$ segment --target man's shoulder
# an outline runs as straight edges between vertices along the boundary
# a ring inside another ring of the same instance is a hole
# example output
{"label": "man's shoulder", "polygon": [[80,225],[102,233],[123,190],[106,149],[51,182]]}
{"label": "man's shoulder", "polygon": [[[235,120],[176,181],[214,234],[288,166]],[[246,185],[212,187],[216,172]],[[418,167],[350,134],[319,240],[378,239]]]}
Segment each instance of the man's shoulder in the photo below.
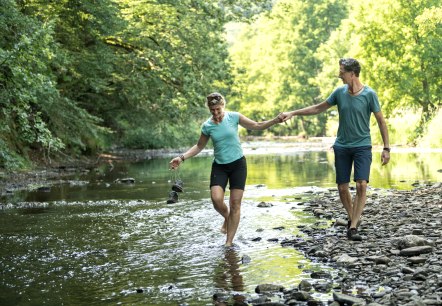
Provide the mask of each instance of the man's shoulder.
{"label": "man's shoulder", "polygon": [[365,89],[365,93],[366,92],[373,94],[376,94],[376,91],[368,85],[364,85]]}

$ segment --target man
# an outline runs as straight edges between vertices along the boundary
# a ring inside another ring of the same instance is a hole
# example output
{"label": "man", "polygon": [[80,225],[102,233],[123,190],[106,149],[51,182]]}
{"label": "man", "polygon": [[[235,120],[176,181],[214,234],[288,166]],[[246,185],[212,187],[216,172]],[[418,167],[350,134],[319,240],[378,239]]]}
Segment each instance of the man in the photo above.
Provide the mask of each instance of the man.
{"label": "man", "polygon": [[[377,95],[369,86],[363,85],[359,79],[361,68],[359,62],[352,58],[339,59],[339,77],[345,85],[336,88],[324,102],[311,106],[289,112],[285,112],[281,114],[282,121],[286,121],[295,116],[313,115],[321,113],[337,104],[339,116],[339,125],[336,139],[333,147],[335,156],[336,180],[338,187],[340,199],[348,215],[348,222],[347,237],[352,240],[361,240],[361,236],[357,232],[358,223],[366,203],[366,191],[369,178],[372,159],[372,149],[370,133],[370,117],[372,112],[377,121],[384,145],[381,157],[382,165],[388,164],[390,157],[390,149],[388,131],[380,106]],[[350,175],[354,164],[354,180],[356,184],[356,193],[353,203],[349,189]]]}

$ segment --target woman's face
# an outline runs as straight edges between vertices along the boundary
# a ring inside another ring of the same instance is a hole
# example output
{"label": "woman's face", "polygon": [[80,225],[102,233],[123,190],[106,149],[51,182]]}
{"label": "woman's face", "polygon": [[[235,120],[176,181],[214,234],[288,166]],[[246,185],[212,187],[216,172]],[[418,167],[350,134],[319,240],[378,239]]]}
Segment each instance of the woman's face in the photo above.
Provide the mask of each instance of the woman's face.
{"label": "woman's face", "polygon": [[209,110],[212,115],[214,120],[216,121],[220,121],[222,119],[224,112],[224,104],[220,103],[217,103],[219,104],[209,106]]}

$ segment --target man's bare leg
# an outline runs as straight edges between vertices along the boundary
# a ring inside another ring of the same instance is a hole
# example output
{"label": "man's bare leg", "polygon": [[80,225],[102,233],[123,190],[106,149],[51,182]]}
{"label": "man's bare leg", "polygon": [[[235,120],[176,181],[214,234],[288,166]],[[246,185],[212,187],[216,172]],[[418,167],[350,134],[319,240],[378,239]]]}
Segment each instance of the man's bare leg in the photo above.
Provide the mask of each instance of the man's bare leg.
{"label": "man's bare leg", "polygon": [[226,241],[225,246],[232,246],[234,237],[236,233],[239,224],[240,218],[241,201],[243,196],[244,190],[238,189],[232,189],[230,192],[230,212],[228,216],[227,227],[227,237]]}
{"label": "man's bare leg", "polygon": [[366,203],[366,197],[367,181],[363,180],[358,180],[356,183],[356,189],[357,191],[353,207],[353,211],[351,219],[351,228],[357,228],[358,222],[359,221]]}
{"label": "man's bare leg", "polygon": [[338,184],[338,188],[340,199],[346,211],[348,216],[348,220],[352,220],[353,212],[353,205],[351,195],[349,189],[349,183],[345,183],[343,184]]}
{"label": "man's bare leg", "polygon": [[225,204],[224,199],[224,191],[222,187],[218,186],[212,186],[211,189],[211,197],[213,205],[216,211],[224,217],[224,221],[220,231],[224,234],[228,233],[227,232],[227,227],[229,215],[229,207]]}

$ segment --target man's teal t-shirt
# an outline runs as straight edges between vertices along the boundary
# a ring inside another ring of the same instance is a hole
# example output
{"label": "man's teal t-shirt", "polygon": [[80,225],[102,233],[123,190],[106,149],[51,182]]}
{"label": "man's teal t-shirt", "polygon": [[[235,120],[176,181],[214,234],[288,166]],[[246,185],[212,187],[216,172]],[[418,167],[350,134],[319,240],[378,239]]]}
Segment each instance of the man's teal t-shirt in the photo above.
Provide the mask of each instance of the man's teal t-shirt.
{"label": "man's teal t-shirt", "polygon": [[348,91],[348,85],[343,85],[343,86],[336,88],[326,100],[331,105],[337,105],[339,116],[339,125],[335,145],[343,147],[352,147],[371,146],[370,125],[370,119],[371,113],[379,112],[381,109],[377,95],[374,90],[367,85],[359,95],[355,96],[351,96]]}
{"label": "man's teal t-shirt", "polygon": [[216,163],[221,164],[226,164],[237,160],[243,157],[243,153],[238,134],[239,114],[238,112],[233,112],[225,111],[223,120],[218,124],[214,123],[210,118],[202,124],[201,132],[212,139],[214,150],[214,158]]}

